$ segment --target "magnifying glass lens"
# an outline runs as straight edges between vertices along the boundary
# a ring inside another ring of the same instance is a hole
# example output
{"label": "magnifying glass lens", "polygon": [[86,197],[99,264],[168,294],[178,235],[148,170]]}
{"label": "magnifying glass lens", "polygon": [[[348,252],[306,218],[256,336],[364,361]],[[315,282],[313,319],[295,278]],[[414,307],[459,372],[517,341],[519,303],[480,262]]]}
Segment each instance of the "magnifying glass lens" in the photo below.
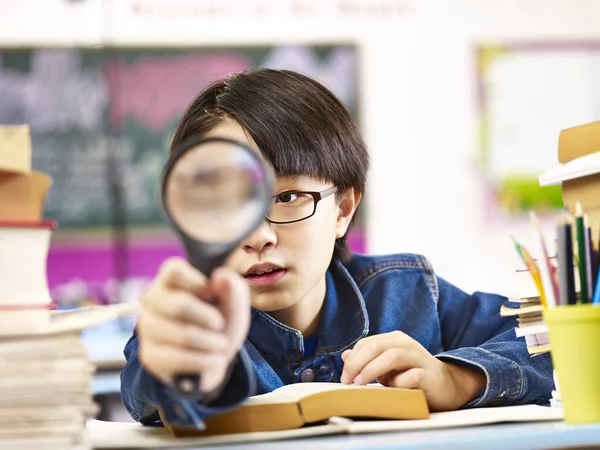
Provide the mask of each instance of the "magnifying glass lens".
{"label": "magnifying glass lens", "polygon": [[216,140],[205,142],[191,148],[176,161],[172,168],[166,183],[166,201],[172,219],[181,230],[190,237],[201,242],[218,244],[234,241],[245,235],[256,223],[256,217],[263,214],[265,198],[270,196],[262,167],[259,160],[246,149],[230,142]]}

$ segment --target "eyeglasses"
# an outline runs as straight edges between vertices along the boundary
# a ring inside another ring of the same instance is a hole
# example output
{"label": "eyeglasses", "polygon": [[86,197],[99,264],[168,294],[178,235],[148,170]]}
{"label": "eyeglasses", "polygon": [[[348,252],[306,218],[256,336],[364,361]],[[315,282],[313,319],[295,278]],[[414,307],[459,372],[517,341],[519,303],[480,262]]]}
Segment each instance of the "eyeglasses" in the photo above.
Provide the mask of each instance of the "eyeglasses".
{"label": "eyeglasses", "polygon": [[318,202],[338,191],[338,187],[334,186],[323,191],[318,192],[308,191],[286,191],[272,197],[272,204],[270,210],[266,216],[266,218],[269,222],[277,224],[282,224],[298,222],[307,219],[315,214]]}

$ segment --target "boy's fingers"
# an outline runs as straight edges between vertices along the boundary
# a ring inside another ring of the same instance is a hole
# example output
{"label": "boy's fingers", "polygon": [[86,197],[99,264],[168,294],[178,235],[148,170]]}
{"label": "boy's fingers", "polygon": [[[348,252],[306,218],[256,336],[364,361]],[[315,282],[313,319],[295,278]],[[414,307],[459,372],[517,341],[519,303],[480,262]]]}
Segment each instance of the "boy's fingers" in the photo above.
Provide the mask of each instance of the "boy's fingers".
{"label": "boy's fingers", "polygon": [[201,351],[218,352],[226,352],[230,345],[229,338],[223,333],[214,331],[194,325],[188,324],[183,324],[171,321],[155,314],[144,315],[138,324],[138,329],[140,334],[155,343],[163,345],[167,345]]}
{"label": "boy's fingers", "polygon": [[352,383],[357,375],[361,372],[364,367],[381,353],[382,351],[374,341],[370,341],[373,343],[359,345],[357,344],[351,352],[347,353],[343,368],[341,380],[342,383],[347,384]]}
{"label": "boy's fingers", "polygon": [[250,290],[246,281],[233,271],[227,268],[218,268],[214,272],[211,278],[211,290],[217,298],[218,306],[226,321],[226,327],[225,332],[235,340],[241,342],[242,338],[245,337],[249,327],[250,319]]}
{"label": "boy's fingers", "polygon": [[[176,348],[159,344],[151,343],[153,344],[146,343],[146,345],[140,345],[139,361],[152,372],[156,374],[162,374],[162,381],[171,382],[169,379],[164,379],[164,377],[171,377],[175,374],[184,374],[186,373],[199,374],[216,366],[223,365],[227,363],[226,357],[220,353],[202,352]],[[168,368],[168,372],[164,369]]]}
{"label": "boy's fingers", "polygon": [[390,386],[398,388],[413,389],[423,389],[424,387],[426,372],[424,369],[416,367],[405,371],[395,376],[390,382]]}
{"label": "boy's fingers", "polygon": [[197,325],[197,326],[217,331],[222,331],[225,325],[225,320],[222,314],[215,306],[204,301],[185,291],[177,291],[163,292],[159,289],[151,292],[148,291],[143,298],[143,308],[147,308],[151,309],[157,313],[178,322],[184,322]]}
{"label": "boy's fingers", "polygon": [[341,355],[341,360],[345,362],[351,351],[352,350],[345,350]]}
{"label": "boy's fingers", "polygon": [[159,272],[159,280],[166,286],[176,289],[184,290],[192,293],[200,297],[207,297],[206,286],[207,288],[207,280],[206,276],[192,266],[184,259],[177,257],[168,258],[160,267]]}
{"label": "boy's fingers", "polygon": [[392,348],[385,351],[368,363],[353,380],[357,384],[365,385],[389,372],[394,371],[403,372],[410,369],[421,366],[421,362],[418,356],[413,352],[403,349]]}

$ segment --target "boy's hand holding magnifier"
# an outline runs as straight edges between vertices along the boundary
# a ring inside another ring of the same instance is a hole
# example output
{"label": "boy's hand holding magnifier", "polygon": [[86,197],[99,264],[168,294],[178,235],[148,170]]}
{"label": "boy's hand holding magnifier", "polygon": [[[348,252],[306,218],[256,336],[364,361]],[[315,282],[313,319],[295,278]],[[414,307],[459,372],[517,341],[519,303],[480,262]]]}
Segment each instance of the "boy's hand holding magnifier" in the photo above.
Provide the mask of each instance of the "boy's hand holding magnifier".
{"label": "boy's hand holding magnifier", "polygon": [[143,296],[141,318],[137,326],[140,343],[139,359],[145,368],[164,383],[173,385],[180,394],[202,401],[212,397],[227,380],[229,368],[246,338],[250,321],[250,290],[245,280],[232,270],[222,267],[230,252],[263,221],[268,210],[273,189],[273,177],[255,153],[238,143],[227,139],[212,138],[189,141],[175,152],[165,168],[162,181],[162,200],[166,215],[184,244],[189,259],[172,258],[163,264],[157,278]]}

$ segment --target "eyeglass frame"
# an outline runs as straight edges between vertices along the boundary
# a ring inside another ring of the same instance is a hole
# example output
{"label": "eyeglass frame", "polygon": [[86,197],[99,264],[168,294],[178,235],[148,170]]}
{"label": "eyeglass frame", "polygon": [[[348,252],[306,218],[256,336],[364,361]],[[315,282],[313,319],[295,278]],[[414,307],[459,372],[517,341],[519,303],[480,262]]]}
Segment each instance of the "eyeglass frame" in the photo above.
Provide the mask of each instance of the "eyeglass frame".
{"label": "eyeglass frame", "polygon": [[313,216],[316,212],[318,203],[322,200],[339,191],[339,186],[333,186],[333,187],[326,189],[322,191],[303,191],[293,190],[285,191],[279,194],[272,196],[271,201],[283,194],[289,193],[292,194],[302,194],[311,195],[313,199],[314,206],[313,211],[310,215],[303,218],[290,221],[275,221],[269,218],[268,213],[264,216],[268,222],[275,224],[287,224],[299,222],[308,219]]}

